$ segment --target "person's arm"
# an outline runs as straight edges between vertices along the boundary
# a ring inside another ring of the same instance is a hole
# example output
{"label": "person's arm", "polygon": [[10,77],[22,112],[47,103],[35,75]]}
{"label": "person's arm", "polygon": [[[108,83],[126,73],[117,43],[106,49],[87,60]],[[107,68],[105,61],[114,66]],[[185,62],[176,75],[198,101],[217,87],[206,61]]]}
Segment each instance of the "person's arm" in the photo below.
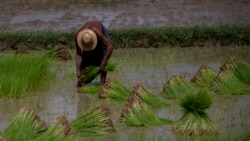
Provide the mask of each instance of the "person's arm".
{"label": "person's arm", "polygon": [[95,28],[93,28],[93,30],[102,41],[105,47],[106,47],[106,51],[103,59],[99,67],[99,71],[101,72],[104,71],[105,67],[105,66],[107,63],[113,51],[113,47],[109,39],[104,36],[101,31]]}
{"label": "person's arm", "polygon": [[81,63],[82,61],[81,50],[77,43],[77,41],[75,38],[76,50],[76,54],[75,58],[76,64],[76,73],[78,80],[81,74],[80,70],[81,72]]}

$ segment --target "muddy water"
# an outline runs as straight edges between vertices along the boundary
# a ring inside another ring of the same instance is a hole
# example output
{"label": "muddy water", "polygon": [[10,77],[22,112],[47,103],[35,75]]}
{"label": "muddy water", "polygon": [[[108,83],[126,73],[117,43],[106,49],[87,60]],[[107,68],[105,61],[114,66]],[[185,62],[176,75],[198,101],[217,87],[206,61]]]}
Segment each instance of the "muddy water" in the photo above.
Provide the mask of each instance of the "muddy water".
{"label": "muddy water", "polygon": [[[111,116],[117,131],[114,136],[114,140],[172,140],[176,140],[177,136],[172,133],[170,125],[166,125],[153,127],[127,127],[117,122],[120,116],[124,103],[106,99],[99,99],[97,95],[83,94],[76,92],[75,66],[74,59],[66,62],[56,61],[52,62],[53,66],[51,70],[54,75],[49,82],[49,87],[40,89],[39,92],[32,92],[32,97],[16,100],[0,101],[0,133],[6,128],[11,120],[19,111],[21,107],[28,106],[36,111],[37,113],[48,125],[54,122],[59,115],[65,115],[70,122],[93,106],[105,105],[109,107],[111,111]],[[173,75],[183,75],[188,82],[194,76],[200,65],[208,65],[217,72],[224,61],[225,57],[232,55],[242,58],[250,65],[250,59],[249,57],[250,51],[249,47],[232,47],[218,48],[212,47],[206,48],[190,47],[192,48],[138,49],[116,49],[110,61],[117,65],[116,70],[108,74],[108,77],[116,77],[130,89],[138,83],[142,83],[154,94],[158,95],[161,91],[165,82]],[[233,136],[240,136],[250,132],[250,95],[228,97],[219,95],[214,97],[214,103],[207,111],[210,117],[219,127],[222,136],[229,134]],[[178,106],[177,101],[168,101],[173,104],[171,107],[157,110],[153,112],[159,117],[177,120],[182,116],[182,110]],[[89,85],[99,85],[99,78],[97,78]],[[103,137],[97,137],[97,140]],[[71,54],[74,54],[74,49]]]}
{"label": "muddy water", "polygon": [[190,1],[182,0],[103,0],[64,0],[60,1],[56,0],[44,0],[40,1],[32,0],[27,1],[21,0],[0,0],[0,31],[39,30],[78,30],[82,24],[88,20],[100,20],[109,28],[116,28],[138,26],[177,26],[210,25],[217,25],[222,23],[227,24],[250,24],[250,0],[188,0]]}

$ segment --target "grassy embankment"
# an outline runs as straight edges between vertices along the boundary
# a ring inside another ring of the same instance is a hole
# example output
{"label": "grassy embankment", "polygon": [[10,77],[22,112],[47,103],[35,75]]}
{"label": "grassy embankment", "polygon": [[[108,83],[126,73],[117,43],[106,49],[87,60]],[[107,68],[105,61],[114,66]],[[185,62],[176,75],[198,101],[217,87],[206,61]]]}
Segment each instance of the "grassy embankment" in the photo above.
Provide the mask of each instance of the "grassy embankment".
{"label": "grassy embankment", "polygon": [[[177,46],[181,47],[198,46],[212,46],[245,45],[250,45],[250,25],[220,25],[216,26],[210,26],[212,27],[204,26],[180,27],[137,27],[131,28],[113,29],[109,29],[110,37],[115,48],[143,47],[156,47]],[[74,39],[75,31],[48,31],[28,32],[21,31],[17,32],[0,32],[0,42],[5,43],[5,48],[10,48],[15,49],[21,43],[27,43],[31,49],[34,48],[41,47],[45,49],[49,49],[60,43],[67,45],[70,47],[74,47]]]}

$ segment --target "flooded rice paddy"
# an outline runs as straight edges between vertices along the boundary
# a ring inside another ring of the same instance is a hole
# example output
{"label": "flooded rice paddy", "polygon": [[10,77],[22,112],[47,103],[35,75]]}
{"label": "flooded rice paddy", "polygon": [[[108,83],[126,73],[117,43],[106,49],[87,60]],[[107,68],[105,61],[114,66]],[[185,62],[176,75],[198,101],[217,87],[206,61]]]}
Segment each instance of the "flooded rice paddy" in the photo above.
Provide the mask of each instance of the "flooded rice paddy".
{"label": "flooded rice paddy", "polygon": [[[49,87],[45,87],[31,93],[31,97],[15,100],[0,101],[0,133],[6,128],[12,119],[19,111],[23,106],[27,106],[35,110],[37,113],[48,125],[54,122],[59,115],[65,115],[70,122],[91,107],[96,107],[100,105],[105,105],[110,107],[112,119],[116,129],[114,140],[177,140],[177,136],[173,134],[171,125],[167,125],[147,127],[130,127],[122,125],[118,122],[122,109],[125,103],[116,101],[109,99],[99,99],[97,94],[88,94],[78,93],[76,88],[75,65],[74,60],[64,61],[56,60],[52,62],[51,72],[55,75],[48,81]],[[176,47],[172,48],[147,48],[115,49],[113,55],[109,61],[117,65],[116,71],[108,73],[108,77],[115,77],[131,90],[137,83],[143,83],[153,94],[158,95],[162,90],[164,84],[174,75],[182,75],[188,82],[195,74],[201,65],[207,65],[217,72],[223,63],[225,58],[231,55],[238,57],[250,64],[250,47],[197,47],[181,48]],[[217,95],[213,97],[214,102],[210,108],[206,111],[211,119],[216,123],[220,129],[220,136],[225,136],[229,135],[232,137],[245,135],[250,132],[250,95],[234,96],[229,96]],[[182,115],[182,111],[177,102],[179,101],[164,99],[172,104],[168,107],[153,111],[157,116],[169,119],[178,120]],[[99,85],[99,77],[97,77],[90,85]],[[100,136],[95,139],[97,140],[104,138]],[[76,50],[71,50],[73,56]],[[6,53],[12,52],[1,52],[0,55]]]}

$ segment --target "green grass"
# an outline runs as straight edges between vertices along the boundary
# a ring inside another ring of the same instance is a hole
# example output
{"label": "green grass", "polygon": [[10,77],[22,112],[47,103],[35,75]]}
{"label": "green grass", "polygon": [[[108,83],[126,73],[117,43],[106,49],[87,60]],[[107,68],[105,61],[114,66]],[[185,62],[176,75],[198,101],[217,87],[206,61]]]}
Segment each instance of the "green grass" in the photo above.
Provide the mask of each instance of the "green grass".
{"label": "green grass", "polygon": [[49,57],[41,55],[17,55],[11,54],[5,56],[1,58],[0,63],[0,99],[7,99],[20,98],[26,96],[28,92],[30,92],[37,89],[42,86],[49,75],[50,61]]}

